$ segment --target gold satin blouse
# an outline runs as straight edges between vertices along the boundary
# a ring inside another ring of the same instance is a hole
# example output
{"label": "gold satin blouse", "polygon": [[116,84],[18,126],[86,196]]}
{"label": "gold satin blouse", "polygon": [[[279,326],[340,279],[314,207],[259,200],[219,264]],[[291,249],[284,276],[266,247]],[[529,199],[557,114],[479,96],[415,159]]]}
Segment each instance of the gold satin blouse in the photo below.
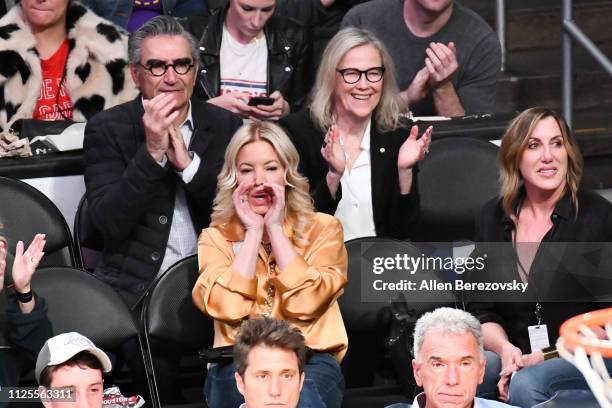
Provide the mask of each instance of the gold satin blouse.
{"label": "gold satin blouse", "polygon": [[[314,350],[330,352],[340,362],[346,353],[348,339],[337,301],[347,280],[347,255],[340,222],[333,216],[316,212],[306,233],[309,244],[305,248],[295,247],[296,256],[284,271],[276,265],[274,277],[269,278],[270,262],[274,260],[274,254],[268,255],[260,244],[255,278],[247,279],[232,271],[232,265],[244,238],[244,229],[238,220],[203,230],[198,240],[199,277],[192,292],[193,303],[201,310],[214,319],[215,334],[214,347],[234,344],[237,331],[242,320],[267,314],[266,304],[268,280],[275,286],[272,308],[268,317],[287,320],[301,330],[307,346]],[[292,236],[293,225],[287,222],[283,228],[288,237]]]}

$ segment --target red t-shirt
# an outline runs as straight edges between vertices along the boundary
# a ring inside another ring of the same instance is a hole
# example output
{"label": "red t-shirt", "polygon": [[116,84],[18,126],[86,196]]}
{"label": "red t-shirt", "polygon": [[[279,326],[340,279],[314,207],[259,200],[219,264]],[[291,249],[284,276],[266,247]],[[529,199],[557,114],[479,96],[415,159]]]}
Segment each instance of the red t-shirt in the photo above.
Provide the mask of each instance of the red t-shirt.
{"label": "red t-shirt", "polygon": [[60,109],[68,119],[72,119],[72,102],[65,88],[65,82],[61,83],[64,70],[66,64],[70,46],[66,38],[56,52],[49,58],[41,61],[42,77],[42,81],[39,98],[35,107],[33,115],[33,119],[44,120],[62,120],[65,118],[60,114]]}

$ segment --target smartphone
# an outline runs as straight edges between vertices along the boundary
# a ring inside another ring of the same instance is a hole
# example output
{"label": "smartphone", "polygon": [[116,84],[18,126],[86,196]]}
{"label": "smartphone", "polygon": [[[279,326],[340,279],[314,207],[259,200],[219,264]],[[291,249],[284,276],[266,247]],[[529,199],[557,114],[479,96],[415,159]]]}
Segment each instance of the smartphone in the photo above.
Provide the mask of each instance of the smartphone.
{"label": "smartphone", "polygon": [[274,99],[274,98],[269,97],[258,96],[254,97],[251,97],[248,103],[248,106],[266,105],[268,106],[273,104],[275,100]]}

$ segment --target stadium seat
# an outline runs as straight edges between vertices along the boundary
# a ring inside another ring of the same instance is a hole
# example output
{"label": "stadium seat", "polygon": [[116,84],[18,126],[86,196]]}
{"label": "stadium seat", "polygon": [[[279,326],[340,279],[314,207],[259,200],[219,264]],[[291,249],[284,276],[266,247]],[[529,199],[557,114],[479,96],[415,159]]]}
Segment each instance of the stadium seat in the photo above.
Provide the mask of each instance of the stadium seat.
{"label": "stadium seat", "polygon": [[375,245],[377,249],[376,256],[393,256],[397,253],[411,253],[415,250],[409,243],[395,240],[373,237],[365,237],[346,242],[348,257],[348,281],[343,293],[338,300],[349,341],[349,348],[342,365],[346,386],[343,406],[349,408],[383,406],[407,400],[393,376],[393,368],[389,359],[386,343],[392,320],[392,312],[390,300],[377,302],[364,300],[362,293],[362,263],[368,259],[368,249]]}
{"label": "stadium seat", "polygon": [[15,244],[20,240],[24,242],[26,246],[31,242],[36,233],[45,233],[46,237],[45,255],[41,262],[41,266],[69,266],[80,267],[80,260],[75,254],[71,232],[68,225],[63,216],[55,204],[42,193],[33,187],[19,180],[4,177],[0,177],[0,196],[2,202],[0,206],[0,233],[6,237],[10,244],[10,250],[14,251]]}
{"label": "stadium seat", "polygon": [[[198,263],[197,256],[191,256],[176,263],[158,278],[144,300],[142,312],[142,333],[145,359],[152,393],[152,402],[154,407],[158,408],[162,406],[157,388],[157,379],[160,374],[155,372],[155,368],[153,364],[155,357],[151,347],[152,341],[160,342],[175,350],[180,350],[183,355],[196,356],[199,349],[212,346],[214,334],[213,321],[194,306],[191,293],[198,276]],[[204,368],[197,367],[200,395],[205,374]],[[205,402],[201,401],[197,406],[202,407]]]}
{"label": "stadium seat", "polygon": [[[409,242],[375,237],[363,237],[346,242],[348,257],[348,281],[343,294],[338,300],[349,339],[349,349],[342,365],[347,387],[343,407],[354,408],[389,405],[395,403],[410,403],[415,394],[416,386],[412,373],[411,360],[412,334],[416,320],[424,313],[442,306],[455,306],[456,295],[450,292],[412,299],[403,292],[387,294],[376,301],[368,295],[369,288],[362,285],[371,285],[371,278],[367,278],[374,257],[394,258],[397,254],[420,257],[427,248],[417,246]],[[382,280],[387,275],[381,274]]]}
{"label": "stadium seat", "polygon": [[118,293],[109,285],[83,270],[70,267],[45,267],[40,269],[33,275],[32,286],[38,295],[44,297],[48,306],[48,317],[52,324],[54,334],[76,331],[88,337],[99,347],[105,350],[114,350],[126,341],[135,338],[138,333],[137,325],[132,316],[131,312]]}
{"label": "stadium seat", "polygon": [[441,242],[473,240],[475,217],[486,202],[498,194],[498,170],[496,158],[498,148],[490,142],[478,139],[465,137],[450,137],[432,141],[426,158],[419,164],[418,183],[420,202],[420,226],[414,240],[424,242]]}
{"label": "stadium seat", "polygon": [[102,252],[104,248],[104,241],[102,235],[95,226],[89,217],[88,212],[88,205],[87,196],[84,194],[79,203],[75,217],[74,226],[74,234],[75,252],[80,258],[81,263],[84,269],[88,271],[93,271],[99,262],[102,256]]}

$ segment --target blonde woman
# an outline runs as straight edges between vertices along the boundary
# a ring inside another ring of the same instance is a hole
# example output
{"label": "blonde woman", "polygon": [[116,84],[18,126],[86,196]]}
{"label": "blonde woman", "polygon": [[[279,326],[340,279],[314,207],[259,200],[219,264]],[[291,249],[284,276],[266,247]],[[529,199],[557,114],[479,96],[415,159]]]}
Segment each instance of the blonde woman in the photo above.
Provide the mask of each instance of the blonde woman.
{"label": "blonde woman", "polygon": [[[280,127],[268,122],[254,122],[242,126],[233,137],[226,151],[224,165],[218,177],[218,191],[214,204],[211,226],[202,232],[199,239],[198,252],[200,276],[193,291],[195,305],[215,320],[215,347],[233,345],[240,321],[261,315],[286,320],[301,330],[311,351],[305,369],[305,379],[298,406],[323,407],[340,407],[344,383],[339,364],[346,352],[348,340],[337,301],[347,280],[347,256],[343,241],[342,227],[337,219],[328,215],[314,212],[306,179],[297,173],[298,153]],[[232,363],[212,365],[209,369],[205,389],[208,406],[236,408],[244,401],[237,391],[234,376],[235,368]],[[282,399],[282,392],[277,396],[267,396],[278,402]],[[271,379],[261,378],[263,386]]]}
{"label": "blonde woman", "polygon": [[346,240],[366,236],[380,236],[402,239],[409,238],[418,217],[419,203],[415,172],[417,163],[424,158],[430,144],[431,126],[419,139],[416,125],[409,130],[401,127],[399,94],[392,61],[384,45],[371,33],[365,30],[350,27],[342,30],[333,37],[325,49],[312,93],[312,102],[309,110],[296,113],[281,120],[280,124],[287,129],[300,154],[300,169],[308,177],[317,210],[333,214],[341,220]]}

